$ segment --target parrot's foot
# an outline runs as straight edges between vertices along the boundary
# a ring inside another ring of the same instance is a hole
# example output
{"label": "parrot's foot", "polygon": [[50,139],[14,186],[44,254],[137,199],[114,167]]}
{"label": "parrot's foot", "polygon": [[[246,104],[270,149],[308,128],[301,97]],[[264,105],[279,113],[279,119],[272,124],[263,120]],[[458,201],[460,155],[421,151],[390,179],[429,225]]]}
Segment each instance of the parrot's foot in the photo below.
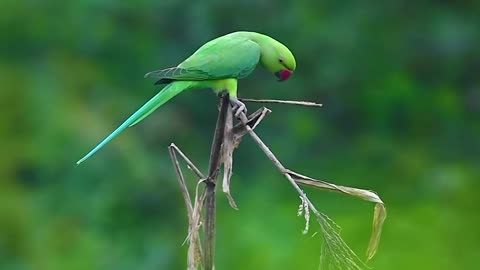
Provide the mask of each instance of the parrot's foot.
{"label": "parrot's foot", "polygon": [[236,118],[240,118],[239,117],[242,112],[246,114],[247,113],[247,109],[245,104],[237,99],[236,97],[230,97],[230,102],[233,108],[233,112]]}

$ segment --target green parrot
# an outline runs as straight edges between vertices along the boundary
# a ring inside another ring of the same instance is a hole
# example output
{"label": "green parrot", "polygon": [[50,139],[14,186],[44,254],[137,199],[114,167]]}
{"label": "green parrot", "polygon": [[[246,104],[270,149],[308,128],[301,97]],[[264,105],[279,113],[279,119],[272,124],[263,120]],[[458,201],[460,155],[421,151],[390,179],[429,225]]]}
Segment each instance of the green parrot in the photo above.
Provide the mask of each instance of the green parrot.
{"label": "green parrot", "polygon": [[76,163],[78,165],[93,155],[121,132],[127,128],[137,124],[159,107],[181,92],[191,89],[211,89],[217,94],[227,90],[231,103],[235,106],[237,111],[245,110],[245,105],[237,99],[237,81],[251,74],[259,62],[269,71],[273,73],[279,81],[287,80],[292,74],[296,67],[296,61],[290,50],[284,45],[269,36],[254,32],[239,31],[219,37],[208,42],[202,46],[178,66],[147,73],[144,77],[151,77],[159,79],[155,84],[167,84],[163,89],[140,108],[116,129],[87,154]]}

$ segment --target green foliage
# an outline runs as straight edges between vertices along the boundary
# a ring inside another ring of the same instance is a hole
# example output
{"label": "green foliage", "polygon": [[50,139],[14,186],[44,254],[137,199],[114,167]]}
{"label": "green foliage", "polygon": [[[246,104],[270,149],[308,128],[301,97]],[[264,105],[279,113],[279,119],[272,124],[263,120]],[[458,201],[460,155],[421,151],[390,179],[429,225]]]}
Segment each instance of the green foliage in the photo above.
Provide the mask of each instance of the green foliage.
{"label": "green foliage", "polygon": [[[272,75],[260,70],[239,84],[239,97],[310,100],[324,103],[324,108],[318,109],[271,105],[273,112],[257,131],[288,168],[335,183],[376,190],[387,204],[389,214],[379,250],[371,265],[376,269],[476,269],[478,252],[480,219],[478,214],[480,162],[480,88],[478,77],[480,58],[479,5],[477,1],[385,1],[381,2],[339,1],[201,1],[187,5],[178,1],[21,1],[3,0],[0,4],[0,150],[0,269],[18,270],[57,269],[185,269],[186,248],[180,246],[186,236],[186,213],[167,150],[168,143],[175,142],[205,171],[216,114],[216,98],[212,93],[198,91],[180,95],[139,125],[129,129],[82,166],[75,167],[75,161],[159,90],[142,76],[149,71],[176,65],[207,40],[238,29],[264,32],[286,44],[297,57],[297,72],[288,82],[277,83]],[[249,139],[245,139],[235,156],[232,191],[241,211],[230,210],[224,197],[219,199],[217,269],[318,269],[320,237],[302,236],[303,220],[295,217],[299,198]],[[318,207],[343,227],[342,235],[358,254],[363,255],[369,239],[372,205],[339,195],[308,189],[309,194]]]}

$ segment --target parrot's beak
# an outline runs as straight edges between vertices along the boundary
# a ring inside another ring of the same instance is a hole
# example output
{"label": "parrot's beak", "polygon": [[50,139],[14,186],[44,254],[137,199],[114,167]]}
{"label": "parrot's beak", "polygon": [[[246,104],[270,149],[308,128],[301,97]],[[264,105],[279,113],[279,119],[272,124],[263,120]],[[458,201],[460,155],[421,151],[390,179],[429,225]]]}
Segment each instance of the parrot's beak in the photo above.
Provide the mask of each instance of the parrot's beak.
{"label": "parrot's beak", "polygon": [[287,69],[284,69],[274,73],[275,75],[278,79],[278,81],[284,81],[288,79],[293,73],[292,71]]}

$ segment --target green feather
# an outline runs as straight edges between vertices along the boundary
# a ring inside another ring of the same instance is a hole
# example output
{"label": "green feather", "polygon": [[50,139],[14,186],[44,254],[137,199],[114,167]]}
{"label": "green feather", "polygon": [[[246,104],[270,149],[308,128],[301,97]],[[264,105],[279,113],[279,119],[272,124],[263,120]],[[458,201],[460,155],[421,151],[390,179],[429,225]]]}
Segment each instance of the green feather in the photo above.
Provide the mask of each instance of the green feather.
{"label": "green feather", "polygon": [[254,70],[258,63],[260,58],[261,50],[259,45],[250,39],[251,38],[239,32],[220,37],[208,42],[198,49],[194,54],[177,66],[186,70],[191,70],[200,71],[205,74],[209,75],[210,79],[214,79],[235,78],[240,79],[246,77]]}
{"label": "green feather", "polygon": [[199,81],[206,80],[214,80],[230,78],[235,78],[239,79],[247,76],[254,70],[260,59],[260,46],[243,35],[231,36],[227,35],[208,42],[201,47],[192,55],[176,67],[169,68],[150,72],[145,75],[145,77],[152,77],[160,79],[183,80]]}
{"label": "green feather", "polygon": [[192,70],[184,69],[177,67],[172,67],[170,68],[164,69],[150,72],[145,75],[145,77],[151,77],[163,79],[184,80],[206,80],[210,78],[208,74],[203,73],[202,71],[196,70]]}
{"label": "green feather", "polygon": [[77,165],[88,159],[109,142],[113,139],[124,130],[129,127],[134,125],[141,121],[149,115],[155,110],[169,100],[181,92],[191,87],[193,83],[189,81],[177,81],[168,85],[141,107],[115,130],[87,154],[76,163]]}

